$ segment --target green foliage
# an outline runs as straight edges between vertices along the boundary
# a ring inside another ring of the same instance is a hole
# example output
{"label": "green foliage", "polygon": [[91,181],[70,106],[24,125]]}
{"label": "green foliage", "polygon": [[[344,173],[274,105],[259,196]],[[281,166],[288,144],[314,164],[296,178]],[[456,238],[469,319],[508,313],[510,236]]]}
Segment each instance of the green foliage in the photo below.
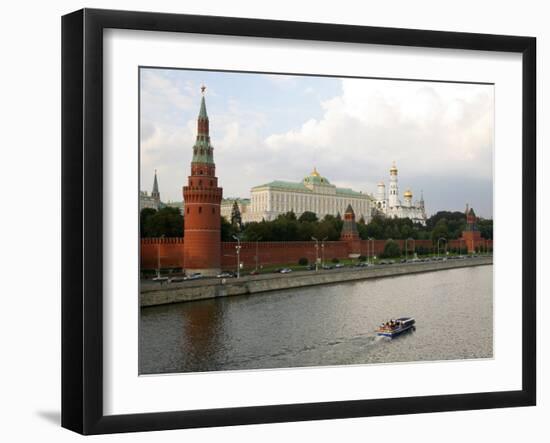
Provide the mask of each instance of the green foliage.
{"label": "green foliage", "polygon": [[142,238],[147,237],[145,229],[145,226],[149,218],[153,216],[157,212],[155,209],[149,208],[145,208],[141,210],[140,215],[140,235]]}
{"label": "green foliage", "polygon": [[325,238],[331,241],[339,240],[343,222],[334,216],[327,216],[322,220],[318,220],[314,213],[304,213],[298,220],[293,212],[288,213],[279,215],[275,220],[271,221],[252,222],[244,225],[242,231],[244,241],[255,241],[261,239],[261,241],[310,241],[313,236],[320,240]]}
{"label": "green foliage", "polygon": [[339,263],[340,260],[337,258],[332,258],[331,262],[335,264]]}
{"label": "green foliage", "polygon": [[481,218],[477,220],[477,225],[482,237],[486,239],[493,239],[493,220],[491,219],[483,219]]}
{"label": "green foliage", "polygon": [[240,230],[242,227],[242,221],[241,214],[237,201],[235,200],[232,207],[231,218],[231,224],[235,229]]}
{"label": "green foliage", "polygon": [[360,255],[358,258],[358,260],[362,262],[367,261],[367,257],[364,255]]}
{"label": "green foliage", "polygon": [[309,262],[307,258],[303,257],[298,260],[298,264],[302,266],[307,266]]}
{"label": "green foliage", "polygon": [[306,211],[302,213],[298,219],[298,221],[303,222],[309,222],[311,223],[319,221],[317,216],[314,212]]}
{"label": "green foliage", "polygon": [[183,237],[184,219],[178,208],[164,207],[157,211],[149,208],[144,208],[140,214],[140,223],[141,237],[159,237],[163,236],[168,237]]}
{"label": "green foliage", "polygon": [[438,220],[432,231],[431,237],[434,242],[437,242],[438,239],[443,238],[448,239],[449,237],[449,228],[447,223],[447,219],[443,218]]}
{"label": "green foliage", "polygon": [[[245,240],[239,225],[235,225],[228,221],[225,217],[221,217],[221,241],[228,242],[234,242],[235,240],[234,236],[238,236],[241,240]],[[261,237],[259,235],[258,239]],[[256,239],[252,240],[255,241]]]}
{"label": "green foliage", "polygon": [[433,231],[441,220],[444,220],[447,228],[446,235],[440,235],[436,238],[443,237],[450,239],[456,239],[460,237],[461,233],[464,229],[466,224],[465,213],[458,211],[439,211],[426,220],[426,229],[429,231]]}
{"label": "green foliage", "polygon": [[397,258],[401,256],[401,250],[397,242],[396,242],[392,240],[388,240],[385,244],[383,253],[379,256],[382,258]]}

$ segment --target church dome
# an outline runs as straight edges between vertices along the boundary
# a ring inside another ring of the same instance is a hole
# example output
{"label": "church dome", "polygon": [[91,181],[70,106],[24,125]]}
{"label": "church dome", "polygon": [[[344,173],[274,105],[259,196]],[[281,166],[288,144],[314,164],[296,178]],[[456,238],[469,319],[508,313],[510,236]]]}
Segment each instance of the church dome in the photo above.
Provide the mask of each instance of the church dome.
{"label": "church dome", "polygon": [[398,171],[397,167],[396,166],[395,162],[393,162],[391,167],[390,169],[390,173],[394,174],[395,172],[395,175]]}
{"label": "church dome", "polygon": [[314,167],[313,171],[310,174],[310,175],[304,178],[304,182],[307,184],[330,184],[330,183],[325,177],[321,176],[315,167]]}
{"label": "church dome", "polygon": [[404,196],[406,198],[412,198],[413,196],[412,192],[410,190],[406,190],[408,191],[405,191]]}

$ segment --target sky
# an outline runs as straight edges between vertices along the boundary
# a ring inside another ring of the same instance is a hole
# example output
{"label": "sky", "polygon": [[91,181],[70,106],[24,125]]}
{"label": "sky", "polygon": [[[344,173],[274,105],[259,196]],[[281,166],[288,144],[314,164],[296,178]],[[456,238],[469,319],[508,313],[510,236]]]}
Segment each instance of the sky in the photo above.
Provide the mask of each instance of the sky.
{"label": "sky", "polygon": [[467,203],[482,217],[492,218],[494,122],[494,87],[489,85],[285,75],[142,68],[140,72],[140,128],[141,190],[151,191],[156,168],[162,201],[182,201],[182,188],[189,174],[202,86],[207,86],[205,95],[217,174],[224,197],[250,197],[250,188],[275,180],[301,181],[314,167],[334,185],[374,194],[379,181],[389,182],[389,169],[394,160],[398,168],[400,199],[407,188],[413,192],[413,202],[423,192],[428,216],[440,210],[464,210]]}

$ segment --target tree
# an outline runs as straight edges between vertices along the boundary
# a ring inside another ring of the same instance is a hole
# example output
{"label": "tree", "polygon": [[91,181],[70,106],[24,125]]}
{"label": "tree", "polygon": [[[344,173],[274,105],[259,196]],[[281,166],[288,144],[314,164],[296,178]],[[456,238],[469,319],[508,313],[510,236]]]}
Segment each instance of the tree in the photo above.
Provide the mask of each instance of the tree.
{"label": "tree", "polygon": [[482,237],[486,239],[493,239],[493,220],[489,219],[484,219],[480,218],[477,223],[477,225]]}
{"label": "tree", "polygon": [[449,231],[447,223],[447,220],[444,218],[438,221],[432,231],[432,241],[436,241],[440,238],[443,238],[448,239],[449,237]]}
{"label": "tree", "polygon": [[141,210],[140,215],[140,235],[142,238],[147,237],[146,232],[145,226],[147,222],[147,220],[157,212],[155,209],[151,208],[145,208]]}
{"label": "tree", "polygon": [[241,214],[237,201],[235,200],[233,204],[231,216],[231,224],[236,231],[240,231],[242,227],[242,221]]}
{"label": "tree", "polygon": [[392,240],[388,240],[385,244],[383,253],[381,255],[382,258],[397,258],[401,256],[401,250],[399,246],[396,242]]}
{"label": "tree", "polygon": [[314,212],[306,211],[302,213],[298,219],[299,222],[309,222],[311,223],[319,221],[317,216]]}
{"label": "tree", "polygon": [[142,237],[159,237],[163,236],[168,237],[182,237],[184,229],[184,220],[178,208],[168,207],[164,207],[153,213],[147,212],[143,213],[147,209],[142,209],[143,223]]}
{"label": "tree", "polygon": [[225,217],[221,217],[221,223],[220,227],[221,237],[221,241],[233,241],[235,240],[231,237],[236,234],[235,233],[235,229],[231,222],[228,221]]}

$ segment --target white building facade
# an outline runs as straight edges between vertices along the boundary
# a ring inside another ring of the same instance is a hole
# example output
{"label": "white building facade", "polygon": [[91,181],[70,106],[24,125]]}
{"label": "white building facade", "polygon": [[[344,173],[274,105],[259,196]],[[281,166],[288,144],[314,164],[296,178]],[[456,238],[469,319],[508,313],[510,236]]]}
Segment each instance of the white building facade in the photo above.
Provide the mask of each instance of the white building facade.
{"label": "white building facade", "polygon": [[390,177],[388,193],[386,196],[386,188],[384,182],[379,182],[377,188],[375,207],[378,212],[386,217],[403,218],[409,218],[415,223],[420,223],[425,226],[427,218],[425,210],[425,204],[422,192],[420,200],[413,202],[413,194],[410,189],[404,192],[402,202],[399,197],[398,176],[398,170],[394,162],[390,170]]}
{"label": "white building facade", "polygon": [[372,211],[374,207],[374,198],[365,193],[347,188],[336,187],[314,169],[311,173],[300,182],[275,181],[251,188],[250,206],[242,216],[243,222],[259,221],[264,220],[269,221],[273,220],[279,215],[292,211],[299,217],[304,212],[314,212],[320,220],[327,215],[343,215],[348,205],[352,206],[358,219],[363,218],[367,224],[370,220]]}

